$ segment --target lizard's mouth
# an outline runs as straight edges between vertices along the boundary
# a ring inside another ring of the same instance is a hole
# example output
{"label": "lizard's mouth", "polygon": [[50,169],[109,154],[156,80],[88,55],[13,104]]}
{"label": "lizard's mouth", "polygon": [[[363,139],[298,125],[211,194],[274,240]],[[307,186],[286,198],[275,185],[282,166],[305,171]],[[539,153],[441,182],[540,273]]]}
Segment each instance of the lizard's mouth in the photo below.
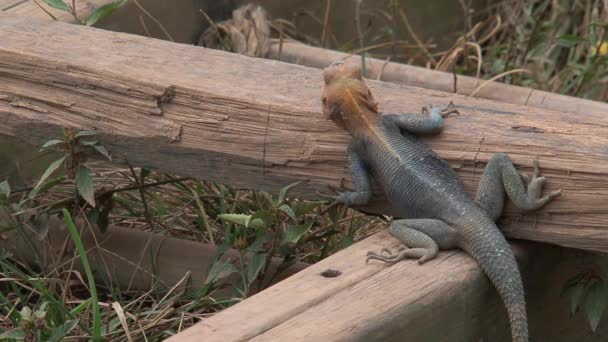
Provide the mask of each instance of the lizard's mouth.
{"label": "lizard's mouth", "polygon": [[337,123],[341,123],[342,121],[342,113],[341,109],[339,105],[331,105],[328,110],[328,114],[327,115],[329,119]]}
{"label": "lizard's mouth", "polygon": [[342,128],[344,128],[344,118],[343,118],[341,106],[337,104],[332,104],[330,105],[324,106],[324,118],[328,120],[330,120]]}

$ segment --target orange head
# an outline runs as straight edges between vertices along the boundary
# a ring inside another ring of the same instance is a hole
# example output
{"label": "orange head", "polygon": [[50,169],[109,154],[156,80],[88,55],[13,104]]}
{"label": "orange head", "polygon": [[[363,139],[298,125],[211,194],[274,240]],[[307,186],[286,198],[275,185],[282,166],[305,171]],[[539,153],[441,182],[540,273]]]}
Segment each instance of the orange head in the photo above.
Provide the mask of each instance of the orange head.
{"label": "orange head", "polygon": [[333,63],[324,69],[324,80],[325,84],[322,99],[323,111],[326,119],[330,119],[342,128],[352,133],[359,131],[366,126],[373,125],[378,123],[379,116],[376,102],[369,89],[362,77],[360,62],[357,57],[352,57],[343,61],[338,61]]}

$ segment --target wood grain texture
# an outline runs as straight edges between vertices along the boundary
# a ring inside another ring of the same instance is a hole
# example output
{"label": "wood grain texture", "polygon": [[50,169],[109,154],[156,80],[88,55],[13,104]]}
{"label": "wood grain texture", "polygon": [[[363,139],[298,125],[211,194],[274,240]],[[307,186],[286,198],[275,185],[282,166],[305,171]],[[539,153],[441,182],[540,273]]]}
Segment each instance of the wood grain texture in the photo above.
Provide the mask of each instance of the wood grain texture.
{"label": "wood grain texture", "polygon": [[[276,191],[293,181],[306,181],[294,190],[294,196],[317,199],[316,190],[326,191],[328,185],[350,184],[345,152],[350,136],[322,118],[320,100],[323,79],[319,70],[275,61],[258,59],[136,36],[52,22],[42,22],[0,13],[0,134],[12,136],[35,145],[58,136],[61,126],[99,130],[102,143],[112,152],[114,161],[246,187]],[[403,85],[369,81],[384,113],[412,113],[427,105],[444,105],[453,100],[463,115],[449,117],[443,134],[427,140],[435,151],[452,165],[464,182],[468,191],[473,194],[485,163],[495,152],[507,152],[522,171],[529,171],[534,157],[539,156],[542,171],[548,178],[547,191],[563,188],[563,195],[538,213],[523,215],[509,205],[501,225],[508,236],[600,251],[608,250],[608,114],[591,112],[578,115],[548,109],[503,103]],[[389,205],[381,201],[367,209],[390,213]]]}
{"label": "wood grain texture", "polygon": [[[202,337],[207,342],[245,341],[253,338],[283,323],[314,306],[322,303],[347,288],[351,287],[383,270],[385,266],[378,263],[365,265],[365,257],[368,250],[376,250],[385,246],[396,246],[398,242],[390,238],[387,232],[383,231],[370,237],[315,264],[277,284],[216,315],[204,320],[187,330],[167,340],[168,342],[183,341],[200,341]],[[328,270],[340,271],[340,275],[332,278],[322,276],[321,273]]]}
{"label": "wood grain texture", "polygon": [[[390,62],[374,58],[366,58],[366,65],[369,79],[378,79],[378,74],[382,72],[380,79],[386,82],[392,82],[412,86],[466,95],[472,94],[485,80],[400,63]],[[474,96],[506,103],[523,105],[533,107],[554,110],[581,115],[588,113],[603,114],[608,113],[608,104],[601,102],[582,99],[575,100],[571,97],[535,89],[505,84],[498,82],[493,82],[483,86]],[[348,58],[352,54],[310,46],[296,41],[283,41],[281,49],[279,41],[274,41],[267,57],[278,60],[318,68],[323,68],[333,61]]]}
{"label": "wood grain texture", "polygon": [[[405,261],[389,266],[371,262],[366,265],[362,257],[367,249],[395,241],[384,236],[372,245],[366,240],[322,261],[322,268],[315,265],[260,293],[199,323],[168,340],[169,342],[222,341],[416,341],[424,342],[485,341],[507,342],[511,340],[506,311],[495,291],[472,258],[461,252],[443,252],[434,260],[420,266],[414,261]],[[608,336],[608,321],[602,321],[596,333],[591,332],[584,314],[580,313],[572,318],[569,312],[569,298],[560,295],[563,285],[568,278],[580,271],[581,260],[598,261],[601,257],[553,246],[531,243],[518,243],[513,248],[522,269],[527,298],[531,341],[604,341]],[[341,276],[320,282],[317,272],[325,266],[344,271]],[[366,275],[351,283],[353,270]],[[349,277],[349,281],[339,278],[344,276]]]}
{"label": "wood grain texture", "polygon": [[24,2],[29,1],[27,0],[0,0],[0,11],[3,11],[14,7]]}
{"label": "wood grain texture", "polygon": [[[509,334],[506,312],[491,286],[479,268],[469,256],[459,252],[447,252],[422,267],[412,260],[398,263],[386,268],[329,298],[250,340],[255,342],[268,341],[433,341],[441,342],[464,341],[508,341]],[[493,333],[484,337],[487,328]]]}

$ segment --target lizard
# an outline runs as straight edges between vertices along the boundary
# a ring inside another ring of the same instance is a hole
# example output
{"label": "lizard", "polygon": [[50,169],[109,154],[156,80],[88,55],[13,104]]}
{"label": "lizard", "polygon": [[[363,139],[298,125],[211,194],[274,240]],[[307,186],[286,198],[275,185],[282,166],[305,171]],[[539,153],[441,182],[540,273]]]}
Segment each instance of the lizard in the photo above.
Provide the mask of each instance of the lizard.
{"label": "lizard", "polygon": [[510,323],[512,340],[518,342],[528,341],[528,327],[523,284],[517,264],[509,244],[495,223],[502,213],[506,195],[520,210],[531,211],[540,208],[562,193],[560,189],[543,197],[542,192],[546,179],[540,175],[537,157],[534,161],[534,172],[532,176],[519,173],[506,153],[497,153],[491,157],[481,177],[476,196],[473,200],[467,195],[461,182],[447,162],[439,157],[416,136],[441,133],[446,116],[459,113],[451,102],[446,108],[430,107],[417,114],[380,114],[376,101],[362,76],[359,64],[353,56],[350,60],[334,62],[324,69],[324,85],[322,103],[324,117],[352,135],[347,154],[354,191],[339,191],[332,196],[334,203],[349,206],[366,205],[373,196],[372,178],[376,179],[391,204],[398,210],[399,218],[392,221],[388,232],[402,243],[397,249],[384,248],[379,252],[368,251],[367,259],[393,263],[409,258],[417,259],[420,264],[435,258],[440,250],[460,248],[473,257],[496,289],[505,305]]}

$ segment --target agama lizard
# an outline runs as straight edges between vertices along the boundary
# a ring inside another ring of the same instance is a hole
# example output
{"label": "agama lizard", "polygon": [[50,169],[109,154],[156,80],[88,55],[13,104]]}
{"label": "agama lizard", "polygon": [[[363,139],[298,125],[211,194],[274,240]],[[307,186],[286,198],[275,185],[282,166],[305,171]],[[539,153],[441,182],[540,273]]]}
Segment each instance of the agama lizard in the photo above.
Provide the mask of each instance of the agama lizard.
{"label": "agama lizard", "polygon": [[513,342],[528,341],[528,328],[523,285],[518,267],[509,245],[495,223],[502,212],[506,193],[516,206],[526,211],[538,209],[560,194],[559,190],[542,197],[545,178],[540,176],[537,159],[534,163],[535,171],[532,177],[520,175],[506,153],[497,153],[490,159],[481,178],[476,197],[473,201],[466,194],[462,184],[448,164],[417,139],[416,135],[441,133],[444,117],[456,111],[452,104],[446,108],[431,107],[426,113],[398,115],[379,113],[377,103],[362,77],[360,67],[356,61],[348,60],[334,63],[324,70],[325,85],[322,100],[324,115],[353,136],[348,149],[348,160],[355,191],[338,192],[334,198],[336,202],[349,206],[366,204],[373,196],[371,176],[375,177],[401,218],[392,222],[388,232],[403,244],[394,252],[386,248],[379,252],[368,252],[368,258],[393,263],[408,258],[416,258],[420,264],[434,258],[440,249],[461,248],[474,258],[497,290],[507,308]]}

